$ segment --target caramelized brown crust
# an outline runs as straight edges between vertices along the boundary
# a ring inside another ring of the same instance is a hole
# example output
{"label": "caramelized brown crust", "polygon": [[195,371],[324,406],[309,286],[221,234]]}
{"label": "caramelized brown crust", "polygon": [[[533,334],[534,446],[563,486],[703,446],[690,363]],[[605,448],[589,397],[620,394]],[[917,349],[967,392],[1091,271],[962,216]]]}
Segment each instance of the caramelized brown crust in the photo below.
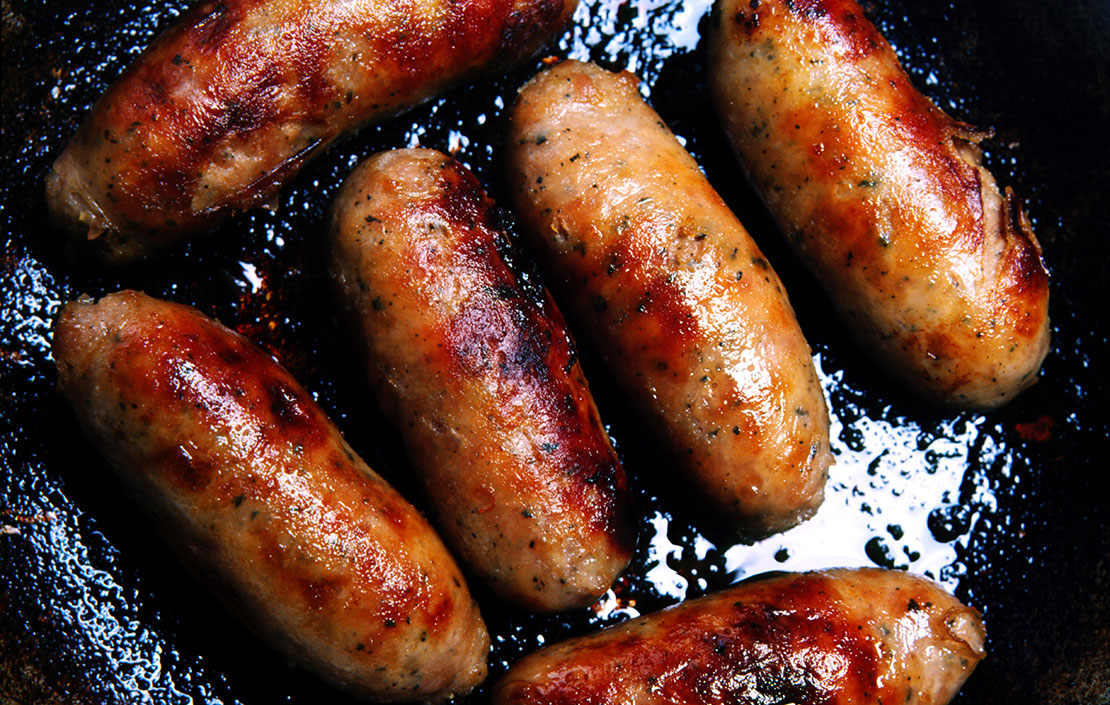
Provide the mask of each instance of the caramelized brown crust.
{"label": "caramelized brown crust", "polygon": [[411,149],[377,154],[358,166],[338,194],[330,218],[333,278],[363,346],[368,376],[388,414],[397,421],[445,535],[466,562],[504,598],[536,610],[556,610],[589,604],[606,591],[630,558],[633,538],[625,511],[628,498],[624,474],[599,417],[564,322],[545,289],[512,267],[510,243],[492,220],[492,204],[474,176],[457,161],[433,150]]}
{"label": "caramelized brown crust", "polygon": [[263,205],[313,156],[342,134],[402,111],[469,77],[530,55],[570,19],[576,0],[355,0],[204,0],[154,42],[101,98],[54,166],[47,182],[48,203],[56,220],[77,234],[97,240],[97,249],[109,261],[127,261],[174,242],[186,234],[206,230],[231,213]]}
{"label": "caramelized brown crust", "polygon": [[1001,193],[990,173],[981,166],[977,143],[983,135],[947,116],[912,86],[894,53],[853,0],[717,0],[707,41],[712,87],[720,116],[741,162],[796,250],[813,270],[862,344],[919,393],[938,402],[968,408],[998,407],[1034,382],[1048,347],[1048,277],[1034,233],[1010,191]]}
{"label": "caramelized brown crust", "polygon": [[53,349],[61,391],[71,400],[83,425],[187,563],[219,589],[230,607],[274,646],[342,689],[375,700],[432,700],[468,690],[484,679],[489,641],[485,626],[447,549],[416,510],[358,458],[310,396],[272,358],[231,331],[187,307],[124,291],[99,300],[83,299],[66,305],[56,324]]}
{"label": "caramelized brown crust", "polygon": [[983,656],[984,630],[978,614],[927,580],[899,572],[865,569],[792,574],[759,579],[605,630],[543,649],[515,664],[493,689],[492,705],[763,705],[771,702],[804,705],[861,705],[870,704],[943,705],[953,697]]}
{"label": "caramelized brown crust", "polygon": [[540,74],[522,89],[512,117],[509,145],[509,174],[516,186],[516,208],[555,290],[583,331],[589,331],[608,358],[610,369],[676,452],[682,482],[693,482],[751,538],[788,528],[811,514],[821,502],[830,459],[827,410],[808,348],[778,278],[749,236],[655,112],[641,98],[634,75],[610,73],[594,66],[569,60]]}

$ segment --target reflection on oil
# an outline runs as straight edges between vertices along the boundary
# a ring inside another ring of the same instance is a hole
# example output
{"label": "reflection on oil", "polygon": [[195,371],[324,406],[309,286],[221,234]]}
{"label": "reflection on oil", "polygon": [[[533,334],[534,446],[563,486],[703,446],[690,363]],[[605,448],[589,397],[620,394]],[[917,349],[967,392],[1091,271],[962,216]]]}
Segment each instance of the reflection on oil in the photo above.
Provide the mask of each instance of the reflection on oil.
{"label": "reflection on oil", "polygon": [[[791,531],[750,546],[734,546],[725,551],[727,570],[738,578],[769,570],[804,570],[838,566],[877,566],[905,569],[940,580],[950,591],[956,588],[963,571],[954,544],[965,541],[981,508],[995,508],[993,489],[982,476],[969,503],[961,501],[959,491],[972,467],[992,466],[1002,458],[1005,478],[1012,460],[1008,451],[984,430],[987,421],[983,416],[957,415],[926,431],[914,420],[900,416],[873,418],[833,405],[831,419],[831,440],[836,460],[827,488],[825,503],[814,518]],[[947,511],[955,502],[963,507],[969,518],[958,533],[938,531],[933,515]],[[821,369],[820,356],[815,359],[827,395],[844,385],[843,371],[829,373]]]}
{"label": "reflection on oil", "polygon": [[669,540],[667,533],[668,519],[660,512],[656,511],[649,520],[653,528],[653,533],[648,546],[646,563],[649,567],[645,576],[659,594],[681,601],[686,597],[688,582],[682,575],[670,567],[668,563],[669,558],[681,559],[684,547]]}
{"label": "reflection on oil", "polygon": [[[669,537],[670,517],[658,512],[651,518],[652,532],[648,542],[645,575],[657,593],[679,600],[687,597],[687,577],[671,563],[721,560],[732,582],[765,572],[778,570],[801,571],[835,567],[870,566],[903,569],[931,577],[953,592],[966,571],[956,547],[965,547],[981,513],[996,509],[995,484],[1012,480],[1013,456],[984,416],[958,414],[927,429],[912,419],[892,414],[867,416],[857,407],[834,403],[831,407],[831,440],[836,458],[821,509],[812,519],[793,529],[751,545],[739,544],[719,548],[695,530],[689,538]],[[844,396],[844,371],[826,372],[819,354],[814,359],[827,396]],[[609,606],[599,617],[606,617],[617,608]],[[683,555],[686,549],[693,549],[693,559]]]}
{"label": "reflection on oil", "polygon": [[641,91],[648,95],[666,60],[675,55],[694,51],[699,43],[698,23],[712,5],[712,0],[689,0],[685,2],[673,2],[669,0],[595,0],[581,2],[576,10],[572,30],[560,42],[561,56],[582,61],[595,61],[610,70],[630,70],[642,79]]}
{"label": "reflection on oil", "polygon": [[38,600],[34,608],[22,604],[21,611],[28,616],[37,614],[36,620],[25,624],[25,630],[38,635],[38,649],[55,649],[93,677],[86,685],[92,698],[140,703],[209,703],[212,692],[196,663],[181,662],[179,653],[167,643],[144,615],[137,587],[124,587],[117,553],[91,522],[82,517],[59,487],[34,486],[44,467],[26,466],[24,479],[7,476],[17,487],[4,487],[5,496],[24,496],[35,503],[24,505],[18,515],[5,510],[2,522],[18,528],[19,546],[6,545],[5,558],[18,555],[22,562],[39,566],[32,580],[21,585],[24,595]]}

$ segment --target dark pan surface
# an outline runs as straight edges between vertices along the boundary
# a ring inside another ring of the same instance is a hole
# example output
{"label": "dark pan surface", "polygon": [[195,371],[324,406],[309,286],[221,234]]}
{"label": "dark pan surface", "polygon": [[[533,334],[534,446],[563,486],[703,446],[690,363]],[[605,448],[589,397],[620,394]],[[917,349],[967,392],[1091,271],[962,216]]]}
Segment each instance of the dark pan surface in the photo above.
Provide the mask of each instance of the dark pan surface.
{"label": "dark pan surface", "polygon": [[[474,585],[493,636],[491,681],[521,655],[542,645],[692,597],[764,570],[879,564],[933,576],[986,614],[989,654],[956,701],[963,704],[1110,703],[1110,511],[1102,480],[1107,471],[1107,302],[1110,163],[1110,5],[1090,0],[922,3],[880,0],[864,5],[924,91],[957,118],[997,130],[986,157],[996,176],[1026,199],[1052,271],[1053,346],[1039,384],[998,413],[942,413],[917,404],[873,367],[843,335],[825,300],[782,242],[731,160],[708,101],[696,30],[708,4],[588,0],[555,53],[639,72],[652,103],[690,148],[782,276],[815,353],[832,406],[836,465],[823,512],[801,528],[750,547],[731,545],[718,528],[705,524],[696,503],[672,487],[670,468],[604,374],[595,350],[582,350],[585,367],[638,492],[639,546],[632,566],[610,594],[590,610],[550,618],[507,612]],[[67,258],[45,218],[42,181],[51,163],[99,93],[187,2],[3,0],[3,162],[0,166],[0,519],[0,703],[340,703],[349,701],[265,648],[180,566],[83,436],[54,388],[49,329],[61,302],[85,292],[97,296],[126,286],[199,307],[271,350],[314,394],[365,458],[419,504],[393,433],[376,411],[331,312],[318,246],[321,214],[356,160],[379,150],[417,143],[452,152],[471,166],[498,201],[507,191],[500,167],[505,114],[517,87],[540,67],[538,59],[502,77],[459,89],[404,116],[341,142],[284,190],[278,211],[242,214],[216,233],[149,263],[113,272]],[[466,700],[484,702],[484,689]]]}

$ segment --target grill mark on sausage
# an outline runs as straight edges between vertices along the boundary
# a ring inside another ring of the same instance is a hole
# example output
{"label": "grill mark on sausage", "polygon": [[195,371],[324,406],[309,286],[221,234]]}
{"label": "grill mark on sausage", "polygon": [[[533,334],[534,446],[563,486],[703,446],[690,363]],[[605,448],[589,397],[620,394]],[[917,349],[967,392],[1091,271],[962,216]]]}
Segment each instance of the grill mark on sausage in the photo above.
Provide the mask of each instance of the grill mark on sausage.
{"label": "grill mark on sausage", "polygon": [[442,629],[448,618],[455,610],[455,601],[450,593],[444,593],[443,598],[435,603],[428,611],[427,621],[431,631],[437,631]]}
{"label": "grill mark on sausage", "polygon": [[561,467],[567,468],[568,481],[563,484],[563,492],[567,502],[573,506],[590,509],[582,514],[587,517],[588,525],[581,528],[582,532],[592,531],[611,535],[616,546],[630,553],[635,543],[635,534],[630,523],[620,521],[621,517],[627,516],[630,502],[626,477],[608,444],[597,443],[595,434],[584,433],[581,429],[598,428],[600,423],[596,410],[584,400],[574,400],[573,413],[567,416],[576,420],[577,426],[560,427],[558,447],[552,451]]}
{"label": "grill mark on sausage", "polygon": [[269,397],[269,408],[274,417],[280,433],[287,436],[296,431],[307,431],[316,421],[306,400],[291,387],[279,380],[274,380],[264,384],[264,393]]}
{"label": "grill mark on sausage", "polygon": [[[137,397],[159,401],[156,406],[148,402],[146,413],[168,416],[177,413],[200,417],[207,424],[232,438],[231,442],[252,446],[289,443],[311,450],[328,441],[325,423],[306,392],[275,373],[273,359],[238,336],[193,320],[175,320],[174,324],[165,326],[160,336],[125,338],[111,351],[116,381],[122,387],[136,387]],[[145,374],[134,375],[133,363],[152,366]]]}
{"label": "grill mark on sausage", "polygon": [[336,577],[325,576],[316,579],[308,578],[303,578],[299,581],[300,593],[311,610],[318,611],[330,605],[342,591],[346,581]]}
{"label": "grill mark on sausage", "polygon": [[216,473],[212,463],[206,459],[192,455],[184,448],[179,446],[168,451],[153,463],[151,467],[162,469],[172,480],[176,484],[183,489],[195,493],[202,493],[212,481]]}
{"label": "grill mark on sausage", "polygon": [[[818,576],[800,576],[798,585],[783,585],[781,593],[757,594],[730,604],[719,604],[701,614],[690,613],[687,620],[625,633],[618,638],[578,642],[565,665],[536,682],[516,682],[511,702],[550,705],[608,701],[606,695],[646,692],[662,702],[695,702],[707,705],[726,705],[736,703],[792,703],[822,705],[835,702],[846,693],[856,693],[857,683],[877,683],[882,668],[872,635],[838,613],[834,599],[825,589],[826,581]],[[890,694],[902,693],[903,683],[893,683]]]}
{"label": "grill mark on sausage", "polygon": [[[661,369],[682,358],[695,347],[701,332],[698,317],[686,299],[685,289],[667,259],[670,251],[662,251],[656,240],[645,232],[657,227],[657,215],[630,218],[624,233],[614,237],[605,257],[597,261],[593,275],[601,282],[607,276],[620,284],[619,299],[615,295],[609,304],[615,308],[611,315],[626,331],[627,346],[639,348],[635,352],[649,351],[656,357]],[[602,261],[620,264],[612,273],[608,263],[602,270]]]}
{"label": "grill mark on sausage", "polygon": [[428,244],[425,251],[412,253],[414,259],[440,260],[433,266],[448,268],[466,290],[461,308],[444,326],[445,344],[452,365],[459,373],[476,377],[489,374],[517,382],[533,378],[546,382],[548,375],[547,361],[557,343],[570,344],[565,335],[556,335],[547,319],[548,307],[542,299],[530,297],[518,285],[517,277],[500,256],[504,246],[497,243],[505,237],[492,227],[491,203],[474,176],[453,161],[445,164],[438,174],[436,200],[418,205],[417,221],[427,221],[430,229],[440,226],[458,231],[440,252],[440,243]]}
{"label": "grill mark on sausage", "polygon": [[590,399],[577,391],[586,387],[565,322],[544,287],[524,281],[512,264],[520,257],[501,228],[493,204],[473,174],[453,160],[447,160],[437,173],[436,200],[410,206],[414,219],[459,230],[443,248],[431,253],[415,242],[407,257],[413,262],[436,260],[434,267],[454,269],[456,278],[469,288],[464,305],[442,325],[445,355],[457,375],[484,380],[502,407],[524,406],[544,439],[540,445],[553,466],[567,468],[558,485],[564,502],[576,507],[589,508],[585,530],[604,532],[619,530],[618,544],[628,549],[635,538],[618,520],[627,499],[625,478],[605,435],[596,431],[602,427]]}
{"label": "grill mark on sausage", "polygon": [[885,41],[869,21],[859,13],[853,2],[848,4],[842,0],[785,0],[786,9],[801,21],[808,22],[835,39],[838,45],[844,48],[846,56],[853,60],[863,59],[886,46]]}

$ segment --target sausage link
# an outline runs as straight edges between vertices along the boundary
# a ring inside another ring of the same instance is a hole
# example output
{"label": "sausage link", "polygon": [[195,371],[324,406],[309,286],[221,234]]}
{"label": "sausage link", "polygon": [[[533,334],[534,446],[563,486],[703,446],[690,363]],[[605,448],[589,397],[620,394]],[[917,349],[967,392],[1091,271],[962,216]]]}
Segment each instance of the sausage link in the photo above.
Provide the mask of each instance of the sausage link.
{"label": "sausage link", "polygon": [[985,135],[947,116],[912,86],[894,53],[854,0],[717,0],[707,37],[710,83],[720,116],[740,161],[792,245],[816,275],[861,345],[918,393],[941,404],[967,408],[999,407],[1034,382],[1049,346],[1048,277],[1032,228],[1009,188],[1003,194],[982,164],[977,144]]}
{"label": "sausage link", "polygon": [[631,557],[633,537],[626,514],[628,495],[624,473],[601,422],[562,317],[544,288],[514,267],[510,242],[494,221],[493,205],[474,176],[460,163],[434,150],[410,149],[376,154],[355,170],[339,192],[330,217],[333,278],[363,346],[368,376],[388,414],[396,419],[446,537],[468,565],[506,599],[536,610],[557,610],[589,604],[607,590]]}
{"label": "sausage link", "polygon": [[614,74],[588,64],[568,60],[538,75],[522,89],[510,123],[509,171],[522,224],[539,252],[550,283],[582,329],[591,332],[614,374],[674,450],[683,473],[751,539],[785,529],[812,514],[820,503],[829,465],[828,412],[807,345],[780,282],[752,240],[657,114],[642,100],[632,73]]}
{"label": "sausage link", "polygon": [[277,649],[342,689],[373,700],[438,700],[470,689],[484,679],[489,641],[484,623],[447,548],[417,511],[355,454],[309,394],[269,356],[234,333],[190,308],[125,290],[99,300],[83,299],[65,305],[56,324],[53,349],[60,390],[71,400],[80,421],[188,566],[218,589],[229,608]]}
{"label": "sausage link", "polygon": [[310,159],[343,134],[416,105],[449,86],[530,55],[569,21],[577,0],[424,0],[415,3],[392,0],[204,0],[159,37],[103,95],[55,164],[47,181],[48,203],[55,220],[81,238],[95,239],[94,248],[106,261],[126,262],[181,239],[184,235],[210,229],[233,212],[265,204]]}
{"label": "sausage link", "polygon": [[896,571],[862,569],[789,574],[760,578],[596,633],[547,647],[524,658],[510,669],[493,689],[492,705],[762,705],[768,703],[792,703],[796,705],[864,705],[868,704],[943,705],[951,700],[983,656],[985,633],[979,614],[927,580]]}

